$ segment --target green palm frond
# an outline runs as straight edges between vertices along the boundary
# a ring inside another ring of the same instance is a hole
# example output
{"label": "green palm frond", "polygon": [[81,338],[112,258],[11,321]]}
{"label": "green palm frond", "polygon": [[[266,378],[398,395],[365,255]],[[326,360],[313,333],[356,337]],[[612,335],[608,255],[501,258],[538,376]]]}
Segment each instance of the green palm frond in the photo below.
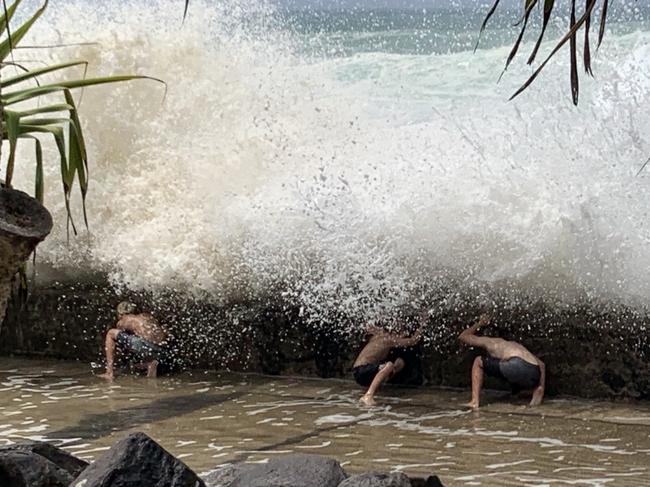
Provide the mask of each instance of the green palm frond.
{"label": "green palm frond", "polygon": [[[81,59],[32,69],[23,68],[20,74],[0,80],[0,105],[2,110],[1,141],[8,141],[9,149],[5,171],[5,184],[11,188],[19,140],[34,141],[36,163],[34,192],[35,198],[42,202],[44,195],[44,176],[42,142],[39,137],[52,137],[58,152],[63,193],[67,214],[68,224],[76,234],[76,226],[72,218],[70,200],[75,181],[79,184],[85,225],[88,226],[86,203],[89,180],[89,163],[85,140],[76,102],[71,90],[88,87],[137,80],[153,80],[167,86],[161,79],[140,75],[127,75],[86,78],[87,62]],[[4,13],[0,17],[0,68],[15,64],[5,60],[30,30],[48,6],[48,0],[13,31],[8,27],[22,0],[16,0],[8,7],[3,0]],[[51,77],[69,69],[82,67],[85,71],[81,79],[64,79],[53,81]],[[62,96],[60,101],[39,105],[43,96]],[[42,83],[40,77],[49,76],[47,83]],[[28,106],[22,106],[26,101]]]}

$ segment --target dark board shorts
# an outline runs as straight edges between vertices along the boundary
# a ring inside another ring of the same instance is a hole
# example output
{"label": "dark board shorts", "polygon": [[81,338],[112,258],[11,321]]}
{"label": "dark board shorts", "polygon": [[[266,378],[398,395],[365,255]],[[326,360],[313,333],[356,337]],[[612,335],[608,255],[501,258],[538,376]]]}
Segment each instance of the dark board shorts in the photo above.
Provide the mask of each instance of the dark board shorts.
{"label": "dark board shorts", "polygon": [[483,356],[483,369],[488,376],[502,379],[508,382],[514,391],[528,390],[535,389],[539,384],[541,373],[539,366],[530,363],[519,357],[514,357],[507,360],[500,360],[490,356]]}
{"label": "dark board shorts", "polygon": [[147,362],[154,360],[161,360],[165,353],[165,348],[159,345],[154,344],[136,335],[121,331],[117,336],[116,341],[117,345],[124,351],[131,353],[141,360]]}
{"label": "dark board shorts", "polygon": [[352,372],[355,380],[360,386],[369,387],[372,382],[377,374],[380,370],[380,364],[367,364],[352,368]]}

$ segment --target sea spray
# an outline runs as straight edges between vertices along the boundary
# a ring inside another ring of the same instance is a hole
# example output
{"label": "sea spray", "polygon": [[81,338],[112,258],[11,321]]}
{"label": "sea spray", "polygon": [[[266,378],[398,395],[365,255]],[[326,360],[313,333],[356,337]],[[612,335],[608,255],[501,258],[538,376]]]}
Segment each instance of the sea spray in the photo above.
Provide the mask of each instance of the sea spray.
{"label": "sea spray", "polygon": [[[34,42],[94,41],[99,44],[27,54],[37,58],[88,59],[91,73],[141,73],[165,79],[167,88],[145,81],[85,90],[81,107],[91,159],[90,230],[67,242],[64,210],[56,164],[47,165],[47,203],[58,224],[53,234],[39,249],[39,260],[57,267],[107,271],[114,285],[133,290],[163,290],[225,302],[252,300],[287,303],[312,320],[330,323],[377,317],[405,305],[453,309],[542,298],[564,306],[587,299],[607,305],[641,306],[650,292],[650,200],[646,197],[650,174],[635,175],[650,151],[650,85],[650,28],[608,37],[595,62],[598,80],[584,82],[581,106],[575,109],[568,98],[567,61],[560,57],[531,89],[513,102],[506,101],[530,71],[518,64],[497,84],[508,46],[448,53],[395,53],[382,50],[330,56],[306,54],[300,39],[267,3],[245,2],[193,3],[189,19],[181,26],[181,12],[166,2],[133,2],[109,6],[70,1],[51,9]],[[31,165],[21,164],[23,183],[29,184]],[[32,156],[26,148],[21,160]]]}

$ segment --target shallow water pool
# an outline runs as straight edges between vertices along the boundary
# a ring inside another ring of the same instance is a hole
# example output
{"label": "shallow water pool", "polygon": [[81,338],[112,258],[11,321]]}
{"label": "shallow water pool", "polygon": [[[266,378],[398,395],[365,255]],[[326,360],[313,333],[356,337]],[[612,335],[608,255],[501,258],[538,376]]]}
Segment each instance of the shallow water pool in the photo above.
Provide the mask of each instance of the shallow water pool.
{"label": "shallow water pool", "polygon": [[54,441],[79,457],[91,460],[130,431],[144,431],[200,473],[233,461],[262,462],[273,456],[294,452],[323,454],[337,458],[348,472],[366,470],[403,471],[409,474],[438,474],[446,486],[544,486],[563,485],[596,486],[646,486],[650,459],[650,403],[621,404],[562,399],[548,401],[536,410],[502,399],[498,393],[488,393],[481,412],[471,412],[458,405],[468,400],[468,391],[429,389],[384,389],[379,397],[382,406],[370,409],[358,406],[359,388],[347,381],[194,372],[155,380],[121,375],[112,385],[94,377],[86,364],[0,358],[0,445],[27,439]]}

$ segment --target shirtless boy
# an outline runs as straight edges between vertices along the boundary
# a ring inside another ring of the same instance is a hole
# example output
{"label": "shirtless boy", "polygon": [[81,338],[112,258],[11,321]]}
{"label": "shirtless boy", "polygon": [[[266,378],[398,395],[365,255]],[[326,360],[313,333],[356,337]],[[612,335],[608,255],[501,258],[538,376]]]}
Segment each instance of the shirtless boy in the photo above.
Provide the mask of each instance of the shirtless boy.
{"label": "shirtless boy", "polygon": [[368,388],[367,392],[359,400],[369,406],[375,405],[374,395],[381,384],[397,375],[405,366],[404,360],[396,356],[394,349],[415,346],[421,339],[421,328],[410,338],[388,332],[375,326],[369,325],[366,331],[372,336],[355,361],[352,371],[356,382],[360,385]]}
{"label": "shirtless boy", "polygon": [[486,356],[476,358],[473,364],[471,376],[472,384],[472,397],[467,406],[478,410],[480,402],[480,394],[485,374],[502,379],[508,382],[514,391],[533,391],[530,406],[539,406],[542,402],[545,389],[545,364],[528,350],[519,343],[498,338],[485,337],[475,335],[478,330],[489,323],[488,315],[482,315],[477,323],[461,333],[459,340],[466,345],[481,348],[487,352]]}
{"label": "shirtless boy", "polygon": [[113,329],[107,332],[105,342],[105,350],[107,363],[105,374],[98,376],[110,381],[114,380],[114,366],[115,352],[117,348],[125,352],[130,352],[147,365],[147,377],[153,378],[157,377],[157,369],[159,361],[165,352],[167,333],[152,315],[144,313],[136,314],[136,308],[134,304],[127,302],[122,302],[117,306],[118,321]]}

